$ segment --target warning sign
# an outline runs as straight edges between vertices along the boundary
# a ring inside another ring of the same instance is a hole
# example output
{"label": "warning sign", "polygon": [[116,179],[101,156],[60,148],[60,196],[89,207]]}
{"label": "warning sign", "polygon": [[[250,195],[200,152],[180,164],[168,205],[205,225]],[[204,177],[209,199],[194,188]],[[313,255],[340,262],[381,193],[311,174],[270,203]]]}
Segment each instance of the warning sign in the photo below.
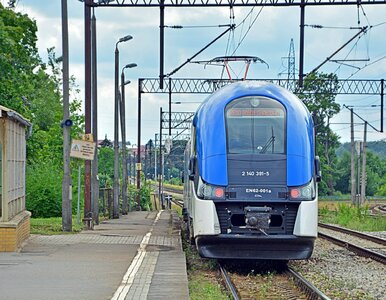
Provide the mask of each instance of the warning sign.
{"label": "warning sign", "polygon": [[95,151],[96,144],[92,142],[85,141],[79,140],[72,140],[70,156],[86,160],[93,160]]}

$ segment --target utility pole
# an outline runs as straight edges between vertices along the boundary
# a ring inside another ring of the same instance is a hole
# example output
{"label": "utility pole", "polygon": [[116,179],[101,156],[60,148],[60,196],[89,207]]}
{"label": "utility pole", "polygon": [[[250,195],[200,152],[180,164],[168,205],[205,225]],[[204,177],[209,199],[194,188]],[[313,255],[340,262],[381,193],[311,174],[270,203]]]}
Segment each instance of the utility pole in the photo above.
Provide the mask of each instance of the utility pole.
{"label": "utility pole", "polygon": [[300,9],[300,40],[299,59],[299,87],[301,88],[303,87],[304,73],[304,38],[305,16],[305,0],[301,0]]}
{"label": "utility pole", "polygon": [[361,188],[361,195],[360,204],[363,205],[365,201],[366,187],[366,153],[367,133],[367,122],[365,122],[364,125],[364,134],[362,152],[362,169]]}
{"label": "utility pole", "polygon": [[126,130],[125,107],[125,84],[124,67],[121,73],[121,86],[120,109],[121,130],[122,146],[122,214],[126,215],[128,213],[128,209],[127,184],[127,158],[126,135]]}
{"label": "utility pole", "polygon": [[355,205],[356,201],[356,190],[355,161],[355,151],[354,132],[354,115],[353,110],[354,109],[350,108],[351,114],[351,119],[350,117],[351,123],[351,127],[350,125],[351,131],[351,196],[352,204]]}
{"label": "utility pole", "polygon": [[155,135],[154,152],[154,179],[156,182],[157,178],[157,134],[158,136],[157,132]]}
{"label": "utility pole", "polygon": [[119,113],[119,96],[118,85],[119,85],[118,81],[119,73],[118,75],[119,65],[119,57],[118,42],[115,48],[115,84],[114,119],[114,171],[113,194],[113,219],[119,218],[119,154],[118,133],[119,127],[118,123]]}
{"label": "utility pole", "polygon": [[121,76],[121,86],[120,109],[121,128],[122,142],[122,159],[123,163],[122,172],[123,172],[122,177],[122,213],[127,215],[129,208],[128,204],[127,189],[127,178],[128,174],[127,165],[126,129],[125,108],[125,85],[130,83],[130,81],[125,81],[124,69],[128,68],[132,68],[138,66],[134,63],[130,63],[125,65],[122,69]]}
{"label": "utility pole", "polygon": [[356,199],[356,204],[359,205],[361,196],[360,194],[361,190],[360,185],[361,181],[360,180],[360,167],[361,149],[362,144],[360,141],[356,141],[356,148],[357,162],[356,166],[357,180]]}
{"label": "utility pole", "polygon": [[136,172],[137,176],[136,181],[136,185],[138,193],[137,196],[137,208],[136,208],[139,212],[141,209],[140,202],[140,198],[141,178],[141,173],[142,169],[141,162],[141,94],[141,87],[142,83],[141,80],[138,80],[138,118],[137,122],[138,126],[137,147],[137,157]]}
{"label": "utility pole", "polygon": [[62,187],[62,230],[68,232],[72,230],[72,200],[70,183],[71,185],[70,166],[70,126],[65,125],[64,121],[69,120],[69,66],[68,23],[67,0],[61,0],[62,8],[62,36],[63,58],[63,123],[62,121],[63,129],[63,158],[64,162],[63,171],[64,169]]}
{"label": "utility pole", "polygon": [[[92,117],[92,131],[94,142],[98,142],[97,117],[97,60],[96,27],[96,20],[93,7],[92,11],[91,26],[91,37],[92,59]],[[91,183],[91,198],[93,217],[95,224],[99,224],[99,207],[98,203],[99,197],[99,184],[97,174],[98,176],[98,144],[97,145],[95,153],[94,158],[91,163],[92,172]]]}
{"label": "utility pole", "polygon": [[114,83],[115,83],[114,87],[114,172],[113,195],[113,218],[115,219],[119,218],[119,140],[118,142],[119,134],[118,132],[119,128],[119,104],[121,100],[119,92],[119,53],[118,44],[124,42],[131,40],[133,37],[130,35],[126,35],[118,40],[115,45],[114,60],[115,61],[114,78],[115,78]]}
{"label": "utility pole", "polygon": [[[85,134],[91,134],[91,67],[91,4],[92,0],[85,0],[84,12],[85,24],[84,30],[85,30],[84,36],[85,40]],[[90,159],[85,161],[84,202],[84,217],[83,221],[86,229],[88,230],[92,229],[92,224],[91,193],[91,163]]]}

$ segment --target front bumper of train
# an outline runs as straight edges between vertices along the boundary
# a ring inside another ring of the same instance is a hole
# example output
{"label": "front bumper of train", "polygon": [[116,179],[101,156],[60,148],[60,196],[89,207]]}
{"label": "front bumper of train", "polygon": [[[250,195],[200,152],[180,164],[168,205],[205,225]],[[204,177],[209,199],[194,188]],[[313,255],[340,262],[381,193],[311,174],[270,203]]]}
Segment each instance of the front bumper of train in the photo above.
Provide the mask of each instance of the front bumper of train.
{"label": "front bumper of train", "polygon": [[218,235],[202,236],[196,236],[196,243],[200,256],[208,258],[227,259],[282,260],[293,260],[306,259],[310,257],[313,251],[315,238],[311,237],[300,237],[292,235],[275,235],[267,236],[223,234]]}

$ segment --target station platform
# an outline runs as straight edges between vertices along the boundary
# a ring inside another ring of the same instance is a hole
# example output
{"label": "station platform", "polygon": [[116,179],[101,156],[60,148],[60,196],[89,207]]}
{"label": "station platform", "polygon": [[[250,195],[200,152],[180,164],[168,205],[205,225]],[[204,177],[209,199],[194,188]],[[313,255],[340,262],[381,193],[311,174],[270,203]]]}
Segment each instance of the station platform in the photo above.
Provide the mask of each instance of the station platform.
{"label": "station platform", "polygon": [[33,299],[112,299],[116,300],[131,299],[189,299],[188,285],[185,256],[181,245],[180,226],[177,214],[172,211],[153,212],[132,212],[117,219],[104,221],[92,230],[76,234],[66,234],[46,236],[40,235],[32,235],[19,253],[0,253],[0,299]]}

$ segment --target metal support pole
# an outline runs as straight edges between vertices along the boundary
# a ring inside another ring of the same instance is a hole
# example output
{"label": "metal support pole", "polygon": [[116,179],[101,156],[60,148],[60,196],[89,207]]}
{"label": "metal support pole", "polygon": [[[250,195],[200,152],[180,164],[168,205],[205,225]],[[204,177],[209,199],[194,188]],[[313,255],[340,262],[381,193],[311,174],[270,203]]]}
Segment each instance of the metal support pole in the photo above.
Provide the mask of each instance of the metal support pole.
{"label": "metal support pole", "polygon": [[80,203],[81,187],[81,167],[79,164],[78,169],[78,191],[77,196],[78,194],[77,201],[77,224],[80,225]]}
{"label": "metal support pole", "polygon": [[157,171],[161,174],[158,176],[159,186],[159,195],[160,207],[162,207],[161,198],[162,197],[161,192],[161,181],[163,180],[161,171],[162,169],[162,107],[160,107],[160,130],[159,137],[160,135],[159,142],[159,171]]}
{"label": "metal support pole", "polygon": [[384,88],[385,82],[384,84],[384,79],[381,79],[381,112],[380,125],[381,129],[380,127],[380,132],[383,132],[383,127],[384,111]]}
{"label": "metal support pole", "polygon": [[299,87],[303,88],[304,70],[304,38],[305,18],[305,7],[304,0],[301,0],[300,9],[300,41],[299,60]]}
{"label": "metal support pole", "polygon": [[[91,134],[91,55],[92,57],[91,48],[91,10],[92,0],[85,0],[85,9],[84,13],[85,19],[85,80],[85,134]],[[92,222],[91,199],[91,161],[87,160],[85,162],[85,176],[84,215],[84,219],[85,229],[92,229]]]}
{"label": "metal support pole", "polygon": [[361,142],[359,141],[357,141],[357,154],[356,152],[357,158],[357,171],[356,169],[357,177],[357,181],[356,198],[356,204],[359,205],[361,196],[360,194],[361,190],[360,183],[361,183],[360,179],[361,171],[360,161],[361,157]]}
{"label": "metal support pole", "polygon": [[160,3],[160,76],[159,74],[160,82],[160,89],[162,90],[164,87],[163,80],[164,82],[164,27],[165,29],[164,22],[164,0],[161,0]]}
{"label": "metal support pole", "polygon": [[150,178],[148,179],[151,179],[152,165],[152,149],[153,147],[152,142],[153,141],[149,140],[149,165],[147,169]]}
{"label": "metal support pole", "polygon": [[365,122],[364,125],[364,134],[362,152],[362,169],[361,188],[361,205],[364,204],[366,197],[366,153],[367,133],[367,122]]}
{"label": "metal support pole", "polygon": [[[92,12],[91,27],[92,37],[92,41],[91,45],[92,49],[92,131],[94,139],[94,143],[98,141],[97,118],[97,55],[96,32],[96,20],[93,7]],[[95,152],[94,158],[91,163],[92,171],[92,176],[91,181],[92,189],[91,198],[93,217],[95,224],[99,224],[99,192],[98,171],[98,147]]]}
{"label": "metal support pole", "polygon": [[356,187],[355,168],[355,152],[354,133],[354,113],[352,108],[350,109],[351,113],[351,119],[350,117],[351,123],[351,196],[352,204],[354,204],[355,206],[356,200],[355,202],[356,196]]}
{"label": "metal support pole", "polygon": [[172,101],[172,85],[171,87],[172,81],[170,77],[169,80],[169,136],[171,136],[171,132],[172,128],[171,123],[172,123],[171,119],[172,111],[171,113],[172,109],[171,107]]}
{"label": "metal support pole", "polygon": [[114,172],[113,195],[113,218],[119,218],[119,146],[118,141],[119,135],[118,137],[119,125],[119,90],[118,92],[119,86],[119,73],[118,75],[119,69],[119,51],[116,43],[115,54],[115,86],[114,109]]}
{"label": "metal support pole", "polygon": [[122,146],[122,214],[127,214],[128,212],[128,208],[127,185],[127,159],[126,138],[126,134],[125,111],[125,79],[124,72],[122,69],[121,78],[121,95],[120,108],[121,124]]}
{"label": "metal support pole", "polygon": [[141,96],[142,92],[141,89],[142,83],[142,79],[138,80],[138,127],[137,148],[137,188],[138,192],[137,201],[137,209],[140,210],[140,197],[139,193],[141,185],[141,177],[140,179],[141,172],[140,167],[141,169]]}
{"label": "metal support pole", "polygon": [[[70,151],[70,126],[63,126],[63,170],[62,193],[62,230],[67,232],[72,230],[72,205],[71,188]],[[69,111],[69,60],[68,29],[68,21],[67,0],[62,0],[61,4],[62,6],[62,36],[63,58],[63,121],[64,121],[70,118]]]}
{"label": "metal support pole", "polygon": [[143,168],[143,172],[145,183],[146,181],[146,177],[148,166],[148,144],[146,143],[144,149],[144,153]]}
{"label": "metal support pole", "polygon": [[157,180],[158,176],[157,175],[157,149],[156,151],[157,143],[157,134],[155,134],[154,152],[154,180]]}

